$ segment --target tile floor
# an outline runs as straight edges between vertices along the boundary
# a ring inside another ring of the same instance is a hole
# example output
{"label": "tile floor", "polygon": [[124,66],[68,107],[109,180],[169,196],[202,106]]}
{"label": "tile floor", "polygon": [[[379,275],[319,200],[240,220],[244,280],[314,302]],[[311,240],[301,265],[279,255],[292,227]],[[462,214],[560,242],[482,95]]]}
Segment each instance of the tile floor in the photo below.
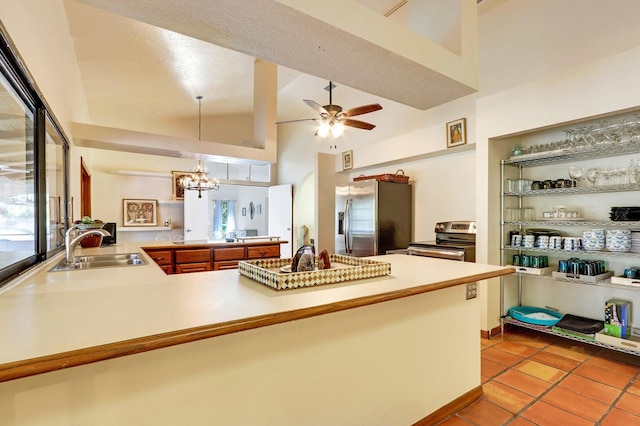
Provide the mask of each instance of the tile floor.
{"label": "tile floor", "polygon": [[472,425],[483,426],[506,425],[519,426],[523,425],[578,426],[582,425],[625,426],[640,425],[640,357],[525,329],[514,327],[502,338],[482,339],[481,370],[484,396],[442,422],[442,426]]}

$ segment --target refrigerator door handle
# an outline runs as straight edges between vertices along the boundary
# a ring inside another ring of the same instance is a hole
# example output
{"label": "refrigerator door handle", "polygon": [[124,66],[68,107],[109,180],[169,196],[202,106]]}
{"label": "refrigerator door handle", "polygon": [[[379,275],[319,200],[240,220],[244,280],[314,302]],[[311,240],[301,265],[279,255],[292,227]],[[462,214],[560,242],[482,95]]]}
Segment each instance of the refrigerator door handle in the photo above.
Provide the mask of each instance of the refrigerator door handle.
{"label": "refrigerator door handle", "polygon": [[344,223],[345,228],[344,232],[345,246],[345,251],[347,254],[351,254],[350,241],[350,199],[347,198],[345,201]]}

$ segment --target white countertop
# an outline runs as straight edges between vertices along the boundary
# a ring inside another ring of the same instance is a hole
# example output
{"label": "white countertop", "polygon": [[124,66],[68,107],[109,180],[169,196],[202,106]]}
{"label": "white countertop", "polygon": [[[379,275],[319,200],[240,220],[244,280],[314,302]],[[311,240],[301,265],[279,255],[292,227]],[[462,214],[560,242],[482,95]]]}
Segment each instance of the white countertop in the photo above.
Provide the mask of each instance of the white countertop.
{"label": "white countertop", "polygon": [[[393,298],[414,294],[410,289],[427,286],[421,292],[509,273],[512,268],[402,255],[371,257],[392,263],[391,275],[375,278],[294,290],[276,291],[241,275],[235,270],[166,275],[139,247],[167,246],[165,242],[122,244],[101,248],[79,249],[77,254],[141,252],[147,261],[147,265],[62,272],[47,272],[64,254],[58,255],[0,289],[0,338],[3,348],[0,352],[0,370],[4,364],[154,335],[205,326],[223,327],[230,322],[238,324],[257,317],[283,314],[289,316],[299,310],[331,306],[340,302],[369,298],[393,294]],[[314,315],[323,313],[321,308]]]}

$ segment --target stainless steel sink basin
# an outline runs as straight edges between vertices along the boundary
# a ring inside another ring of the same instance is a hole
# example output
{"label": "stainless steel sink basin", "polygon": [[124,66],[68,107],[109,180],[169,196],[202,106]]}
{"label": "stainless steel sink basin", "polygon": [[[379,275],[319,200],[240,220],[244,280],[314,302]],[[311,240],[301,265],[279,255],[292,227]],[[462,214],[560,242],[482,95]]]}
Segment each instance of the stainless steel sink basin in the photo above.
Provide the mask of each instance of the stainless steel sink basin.
{"label": "stainless steel sink basin", "polygon": [[79,256],[75,258],[74,264],[67,264],[65,259],[62,260],[50,270],[51,272],[60,271],[64,271],[83,270],[99,268],[120,267],[142,265],[147,264],[146,260],[142,257],[140,253],[119,253],[117,254],[110,254],[86,256]]}

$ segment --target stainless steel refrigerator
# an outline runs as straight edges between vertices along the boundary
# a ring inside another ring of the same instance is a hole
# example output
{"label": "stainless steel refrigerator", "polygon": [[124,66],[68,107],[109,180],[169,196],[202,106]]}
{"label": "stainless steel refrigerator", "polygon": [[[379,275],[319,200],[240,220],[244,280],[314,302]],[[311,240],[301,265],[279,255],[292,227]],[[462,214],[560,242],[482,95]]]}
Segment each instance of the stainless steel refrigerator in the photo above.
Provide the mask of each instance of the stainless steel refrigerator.
{"label": "stainless steel refrigerator", "polygon": [[374,179],[369,179],[336,186],[336,208],[335,253],[358,257],[385,254],[387,250],[407,248],[412,238],[412,186],[408,184],[378,181]]}

